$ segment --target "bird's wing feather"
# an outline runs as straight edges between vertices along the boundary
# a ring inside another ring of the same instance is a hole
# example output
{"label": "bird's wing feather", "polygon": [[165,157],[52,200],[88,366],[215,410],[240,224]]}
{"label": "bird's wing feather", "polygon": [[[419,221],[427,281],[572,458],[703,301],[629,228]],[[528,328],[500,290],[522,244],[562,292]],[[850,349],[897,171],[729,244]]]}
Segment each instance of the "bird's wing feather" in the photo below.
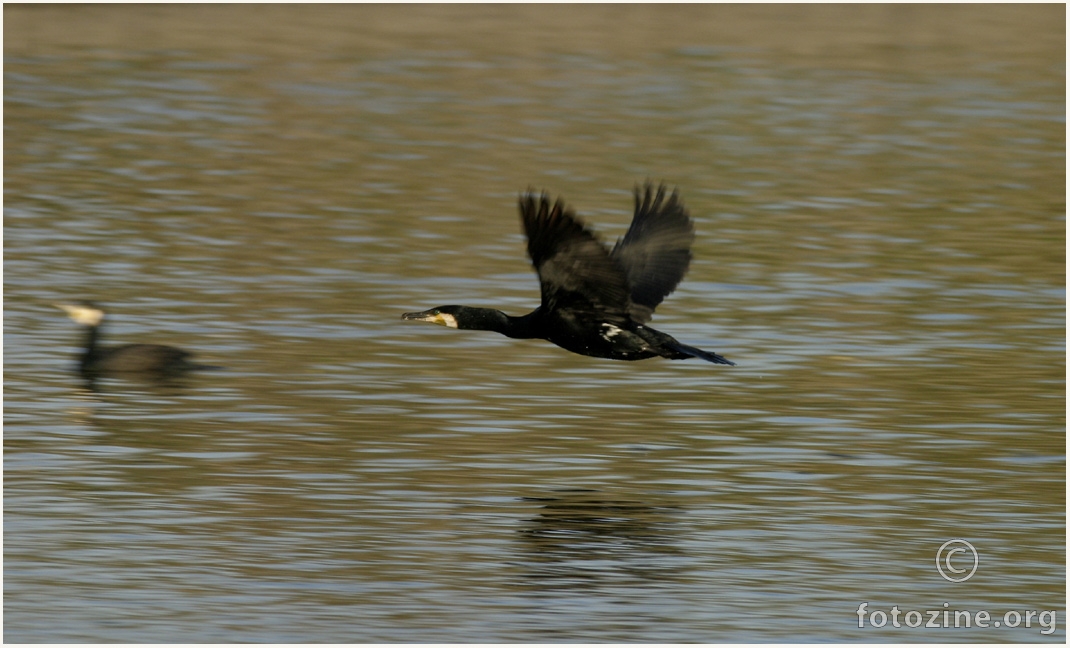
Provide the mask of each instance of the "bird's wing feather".
{"label": "bird's wing feather", "polygon": [[551,205],[547,195],[536,196],[530,192],[520,198],[520,210],[523,226],[528,239],[528,253],[540,279],[543,311],[549,313],[556,311],[562,314],[582,314],[582,318],[620,325],[627,323],[630,304],[628,284],[625,274],[606,249],[560,200]]}
{"label": "bird's wing feather", "polygon": [[690,248],[694,239],[694,230],[687,211],[679,200],[675,190],[666,201],[664,184],[658,187],[656,194],[652,194],[652,187],[648,182],[643,190],[635,188],[635,213],[629,230],[616,244],[611,254],[625,274],[630,290],[632,318],[641,323],[648,321],[661,301],[675,289],[686,273],[691,260]]}

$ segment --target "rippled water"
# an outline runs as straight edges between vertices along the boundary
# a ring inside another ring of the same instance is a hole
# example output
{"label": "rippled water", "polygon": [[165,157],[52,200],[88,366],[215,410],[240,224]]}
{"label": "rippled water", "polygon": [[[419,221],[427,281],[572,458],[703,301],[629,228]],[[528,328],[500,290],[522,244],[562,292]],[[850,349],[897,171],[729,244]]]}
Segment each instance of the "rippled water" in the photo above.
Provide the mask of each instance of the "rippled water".
{"label": "rippled water", "polygon": [[[851,34],[827,34],[829,8],[792,8],[785,23],[770,8],[570,8],[573,22],[537,8],[303,8],[90,8],[5,9],[5,640],[10,641],[1065,641],[1064,8],[842,8]],[[561,194],[610,242],[628,226],[632,185],[649,177],[677,185],[696,222],[695,260],[682,286],[661,306],[653,324],[687,343],[723,353],[739,367],[655,360],[629,364],[574,356],[549,344],[399,321],[400,313],[453,302],[527,312],[539,299],[514,207],[528,186]],[[80,335],[52,302],[90,297],[110,306],[107,340],[175,343],[226,369],[165,386],[110,379],[88,391],[70,371]],[[861,602],[870,610],[1022,612],[1020,627],[951,629],[857,627]],[[955,537],[971,541],[979,555],[979,571],[963,584],[944,581],[933,564],[938,547]],[[1058,610],[1055,632],[1024,621],[1027,611]]]}

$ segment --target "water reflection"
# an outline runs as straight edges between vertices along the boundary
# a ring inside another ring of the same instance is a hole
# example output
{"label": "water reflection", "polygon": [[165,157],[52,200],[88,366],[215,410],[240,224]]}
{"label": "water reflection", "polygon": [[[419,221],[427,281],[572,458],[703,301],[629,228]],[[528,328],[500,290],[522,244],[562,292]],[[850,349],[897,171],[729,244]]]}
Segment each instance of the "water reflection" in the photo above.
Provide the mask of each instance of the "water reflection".
{"label": "water reflection", "polygon": [[528,520],[519,532],[524,541],[524,553],[530,557],[523,563],[525,579],[538,589],[580,589],[600,586],[670,582],[683,571],[682,561],[672,559],[680,555],[674,536],[679,532],[674,518],[683,513],[674,506],[652,506],[644,503],[605,499],[605,493],[586,489],[560,490],[554,497],[526,497],[522,500],[540,505],[537,516]]}
{"label": "water reflection", "polygon": [[116,377],[104,377],[96,375],[86,375],[81,371],[76,369],[71,372],[80,385],[76,390],[76,398],[83,400],[97,399],[110,393],[121,392],[131,394],[174,396],[186,394],[195,381],[188,376],[162,376],[150,374],[133,374]]}

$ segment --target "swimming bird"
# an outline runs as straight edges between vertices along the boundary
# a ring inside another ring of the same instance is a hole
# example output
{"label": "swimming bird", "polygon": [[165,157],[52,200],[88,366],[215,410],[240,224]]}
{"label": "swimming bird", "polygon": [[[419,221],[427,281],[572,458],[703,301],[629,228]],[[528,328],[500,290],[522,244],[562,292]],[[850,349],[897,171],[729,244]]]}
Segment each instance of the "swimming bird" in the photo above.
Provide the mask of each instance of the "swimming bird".
{"label": "swimming bird", "polygon": [[699,358],[716,364],[735,365],[721,355],[683,344],[669,335],[646,326],[658,304],[675,289],[687,271],[691,258],[690,248],[694,238],[693,224],[675,189],[668,198],[663,184],[655,192],[649,182],[642,190],[635,188],[635,213],[628,232],[609,251],[560,198],[552,203],[545,191],[538,197],[531,191],[519,198],[520,217],[527,237],[527,252],[540,280],[541,304],[533,312],[516,318],[495,309],[450,305],[402,315],[403,320],[427,321],[453,328],[494,331],[511,338],[543,338],[569,351],[586,356],[630,361],[660,356],[671,359]]}
{"label": "swimming bird", "polygon": [[105,312],[92,302],[84,301],[70,304],[53,304],[68,313],[71,319],[85,328],[86,334],[84,346],[79,362],[79,370],[86,378],[122,374],[130,374],[158,378],[173,377],[191,370],[216,368],[192,362],[193,353],[174,347],[155,344],[130,344],[106,348],[98,345],[101,325],[105,317]]}

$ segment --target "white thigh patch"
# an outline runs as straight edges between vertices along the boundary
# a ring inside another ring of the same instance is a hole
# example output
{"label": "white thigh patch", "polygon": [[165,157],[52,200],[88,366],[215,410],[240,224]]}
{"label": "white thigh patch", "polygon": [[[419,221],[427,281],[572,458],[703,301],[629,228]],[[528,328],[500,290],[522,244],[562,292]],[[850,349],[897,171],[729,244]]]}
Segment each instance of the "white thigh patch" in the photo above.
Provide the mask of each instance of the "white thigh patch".
{"label": "white thigh patch", "polygon": [[624,332],[623,330],[615,326],[610,324],[604,323],[602,326],[602,337],[607,341],[611,341],[618,335]]}

